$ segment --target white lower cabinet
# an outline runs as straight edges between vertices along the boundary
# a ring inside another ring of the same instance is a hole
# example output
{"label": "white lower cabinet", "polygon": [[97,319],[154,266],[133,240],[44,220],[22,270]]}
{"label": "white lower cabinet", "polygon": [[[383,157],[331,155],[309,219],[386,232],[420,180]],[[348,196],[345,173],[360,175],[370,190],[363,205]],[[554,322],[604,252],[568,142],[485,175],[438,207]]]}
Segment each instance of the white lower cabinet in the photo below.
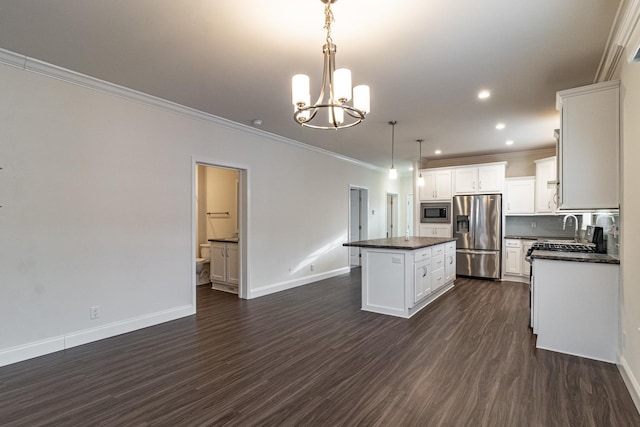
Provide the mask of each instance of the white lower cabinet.
{"label": "white lower cabinet", "polygon": [[453,241],[445,245],[445,281],[448,283],[454,281],[456,277],[456,245]]}
{"label": "white lower cabinet", "polygon": [[414,303],[416,303],[426,296],[431,293],[431,269],[430,260],[423,260],[415,264],[414,287]]}
{"label": "white lower cabinet", "polygon": [[211,241],[211,248],[210,277],[212,284],[212,288],[234,293],[238,293],[239,275],[239,266],[238,243],[232,242],[221,242]]}
{"label": "white lower cabinet", "polygon": [[523,256],[522,253],[522,248],[520,240],[516,239],[505,239],[505,251],[506,255],[505,268],[505,273],[511,274],[521,275],[522,261]]}

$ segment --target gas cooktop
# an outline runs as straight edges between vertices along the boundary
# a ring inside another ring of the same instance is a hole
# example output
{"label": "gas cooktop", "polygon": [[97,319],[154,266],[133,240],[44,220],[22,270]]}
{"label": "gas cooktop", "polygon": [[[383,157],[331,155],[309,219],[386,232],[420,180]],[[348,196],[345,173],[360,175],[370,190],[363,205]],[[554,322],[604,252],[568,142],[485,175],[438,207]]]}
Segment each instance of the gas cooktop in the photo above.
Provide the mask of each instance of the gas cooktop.
{"label": "gas cooktop", "polygon": [[569,242],[565,243],[535,242],[528,251],[526,256],[529,257],[534,250],[552,251],[561,252],[586,253],[596,253],[596,244],[585,244]]}

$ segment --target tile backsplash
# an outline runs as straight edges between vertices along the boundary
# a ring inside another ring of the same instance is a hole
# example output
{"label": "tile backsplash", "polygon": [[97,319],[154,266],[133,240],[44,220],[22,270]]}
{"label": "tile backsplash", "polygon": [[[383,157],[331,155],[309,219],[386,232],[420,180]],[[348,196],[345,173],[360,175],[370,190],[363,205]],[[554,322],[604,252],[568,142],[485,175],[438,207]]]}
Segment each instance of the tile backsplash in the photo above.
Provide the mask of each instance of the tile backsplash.
{"label": "tile backsplash", "polygon": [[563,231],[563,216],[507,216],[504,235],[512,235],[526,237],[546,237],[569,238],[574,237],[575,226],[573,217],[567,221],[566,229]]}

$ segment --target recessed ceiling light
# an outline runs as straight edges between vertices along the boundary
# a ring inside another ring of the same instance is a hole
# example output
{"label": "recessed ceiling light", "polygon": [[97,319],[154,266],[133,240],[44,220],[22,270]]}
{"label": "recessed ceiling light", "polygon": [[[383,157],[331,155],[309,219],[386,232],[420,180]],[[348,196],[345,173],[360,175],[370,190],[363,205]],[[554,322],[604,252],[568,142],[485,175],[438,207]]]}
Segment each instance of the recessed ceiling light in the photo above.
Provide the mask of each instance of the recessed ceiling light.
{"label": "recessed ceiling light", "polygon": [[434,152],[437,156],[438,155],[442,153],[442,151],[438,149],[439,150],[435,150]]}
{"label": "recessed ceiling light", "polygon": [[514,143],[514,141],[512,140],[507,140],[506,143],[506,145],[513,145]]}
{"label": "recessed ceiling light", "polygon": [[505,129],[506,125],[503,123],[497,123],[495,127],[498,131],[499,130]]}
{"label": "recessed ceiling light", "polygon": [[252,122],[253,125],[256,126],[261,126],[263,122],[261,119],[253,119]]}
{"label": "recessed ceiling light", "polygon": [[481,90],[478,94],[478,98],[481,99],[485,99],[489,98],[491,94],[489,90]]}

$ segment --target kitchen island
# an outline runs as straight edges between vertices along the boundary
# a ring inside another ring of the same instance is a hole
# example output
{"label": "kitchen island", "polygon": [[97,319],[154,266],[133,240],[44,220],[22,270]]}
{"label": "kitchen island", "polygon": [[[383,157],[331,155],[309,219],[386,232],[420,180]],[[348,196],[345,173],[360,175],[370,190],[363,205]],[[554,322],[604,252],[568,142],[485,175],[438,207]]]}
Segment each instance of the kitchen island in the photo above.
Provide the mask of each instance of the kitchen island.
{"label": "kitchen island", "polygon": [[362,251],[362,310],[406,318],[410,317],[453,287],[456,274],[456,244],[453,238],[410,237],[407,241],[404,237],[396,237],[344,243],[344,246],[360,247]]}
{"label": "kitchen island", "polygon": [[619,260],[607,254],[560,252],[536,250],[531,255],[533,265],[531,281],[531,324],[534,334],[538,334],[535,347],[612,363],[616,363],[619,349]]}

